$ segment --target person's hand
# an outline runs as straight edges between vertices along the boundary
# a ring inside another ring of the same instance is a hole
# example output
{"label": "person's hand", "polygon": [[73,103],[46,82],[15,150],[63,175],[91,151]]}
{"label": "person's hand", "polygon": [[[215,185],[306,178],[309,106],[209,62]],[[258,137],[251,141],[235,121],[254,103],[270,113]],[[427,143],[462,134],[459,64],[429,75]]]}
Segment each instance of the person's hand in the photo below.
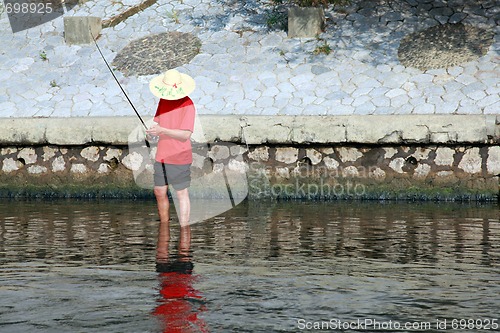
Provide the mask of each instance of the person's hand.
{"label": "person's hand", "polygon": [[158,135],[162,134],[162,128],[158,125],[156,124],[152,126],[145,132],[149,135],[154,136],[160,136]]}

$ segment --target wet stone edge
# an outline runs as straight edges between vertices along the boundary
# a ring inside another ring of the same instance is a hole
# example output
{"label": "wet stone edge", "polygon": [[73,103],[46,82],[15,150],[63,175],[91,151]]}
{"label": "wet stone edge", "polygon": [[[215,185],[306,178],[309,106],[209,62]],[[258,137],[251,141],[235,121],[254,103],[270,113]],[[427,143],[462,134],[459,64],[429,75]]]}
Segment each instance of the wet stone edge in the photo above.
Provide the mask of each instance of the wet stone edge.
{"label": "wet stone edge", "polygon": [[[247,184],[239,184],[248,189],[249,199],[309,199],[313,200],[354,199],[462,200],[499,201],[500,146],[351,146],[329,145],[312,147],[305,145],[245,145],[229,143],[215,143],[207,150],[205,145],[194,145],[192,172],[193,178],[209,176],[223,171],[246,176]],[[24,147],[14,146],[0,148],[0,179],[2,184],[0,196],[76,196],[80,193],[91,193],[95,196],[116,197],[147,196],[150,190],[137,186],[134,179],[134,171],[142,170],[139,176],[152,179],[152,167],[151,160],[138,157],[125,146],[60,146],[49,145]],[[209,197],[215,189],[207,186],[203,188],[192,188],[192,195]]]}

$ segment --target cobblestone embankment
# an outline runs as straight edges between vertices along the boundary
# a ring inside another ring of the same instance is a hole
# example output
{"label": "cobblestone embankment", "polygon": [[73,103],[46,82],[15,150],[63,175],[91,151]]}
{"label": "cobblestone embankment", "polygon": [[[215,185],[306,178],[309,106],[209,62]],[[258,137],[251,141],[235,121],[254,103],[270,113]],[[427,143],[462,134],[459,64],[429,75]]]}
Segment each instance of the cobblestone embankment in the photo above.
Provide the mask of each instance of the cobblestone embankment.
{"label": "cobblestone embankment", "polygon": [[[314,39],[288,39],[284,31],[270,30],[267,25],[277,14],[259,1],[160,0],[102,32],[99,42],[106,58],[116,67],[117,76],[135,105],[147,119],[153,114],[157,103],[146,87],[152,76],[174,65],[196,78],[197,88],[192,96],[201,117],[206,140],[214,150],[205,148],[195,158],[199,173],[224,170],[248,174],[248,188],[254,196],[322,197],[303,193],[303,184],[328,187],[330,195],[323,197],[398,198],[498,199],[500,161],[498,119],[500,99],[498,6],[492,1],[467,1],[459,0],[353,1],[352,6],[327,10],[328,22],[324,33]],[[139,158],[129,150],[128,137],[138,120],[127,118],[132,110],[93,45],[68,45],[64,43],[62,18],[29,30],[12,34],[5,12],[0,17],[0,39],[7,47],[0,52],[0,114],[1,176],[5,195],[40,193],[61,195],[84,193],[115,195],[119,188],[132,195],[140,194],[133,177]],[[128,0],[120,2],[88,1],[65,15],[94,15],[109,20],[138,5],[139,1]],[[136,54],[132,42],[151,41]],[[351,185],[358,189],[354,194],[346,192]],[[178,62],[160,61],[167,56]]]}

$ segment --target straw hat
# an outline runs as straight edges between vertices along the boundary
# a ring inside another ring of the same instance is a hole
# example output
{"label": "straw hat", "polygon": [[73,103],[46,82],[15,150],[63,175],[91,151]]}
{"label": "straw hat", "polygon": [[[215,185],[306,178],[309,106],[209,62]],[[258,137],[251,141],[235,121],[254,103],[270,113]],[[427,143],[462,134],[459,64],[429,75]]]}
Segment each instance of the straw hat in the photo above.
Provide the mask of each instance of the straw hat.
{"label": "straw hat", "polygon": [[172,69],[165,72],[165,73],[154,78],[150,82],[149,87],[152,93],[157,97],[168,100],[177,100],[185,97],[189,95],[195,88],[195,82],[193,78],[186,74],[181,73],[174,69]]}

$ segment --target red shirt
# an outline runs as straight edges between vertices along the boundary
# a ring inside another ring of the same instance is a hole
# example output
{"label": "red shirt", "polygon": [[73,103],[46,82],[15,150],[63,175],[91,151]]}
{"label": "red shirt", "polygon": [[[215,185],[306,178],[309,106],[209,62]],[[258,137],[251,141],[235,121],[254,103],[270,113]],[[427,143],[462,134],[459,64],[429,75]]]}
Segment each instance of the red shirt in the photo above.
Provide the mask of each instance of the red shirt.
{"label": "red shirt", "polygon": [[[188,96],[178,100],[170,100],[160,99],[154,120],[161,127],[169,129],[188,130],[192,132],[194,131],[195,108],[192,101]],[[165,135],[161,135],[158,143],[156,155],[156,161],[169,164],[188,164],[192,163],[192,148],[190,140],[182,141],[175,139]]]}

